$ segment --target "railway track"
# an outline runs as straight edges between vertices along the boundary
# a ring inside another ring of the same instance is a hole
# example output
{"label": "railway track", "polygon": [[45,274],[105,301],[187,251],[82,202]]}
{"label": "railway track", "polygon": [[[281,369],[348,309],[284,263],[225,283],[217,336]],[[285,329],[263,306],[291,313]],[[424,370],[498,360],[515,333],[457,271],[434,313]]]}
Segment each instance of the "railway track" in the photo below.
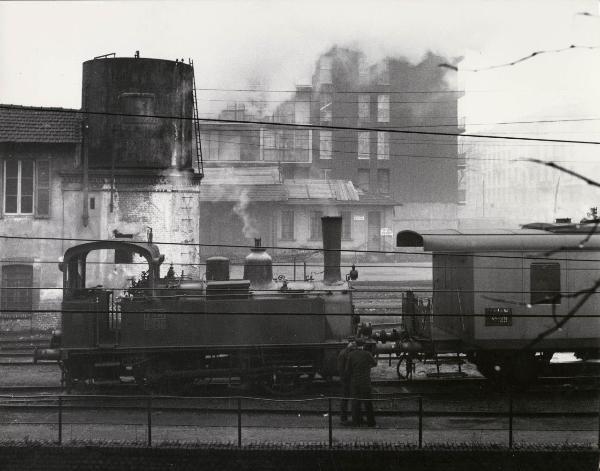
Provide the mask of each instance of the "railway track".
{"label": "railway track", "polygon": [[[481,377],[444,377],[442,378],[431,378],[408,381],[400,380],[377,380],[372,382],[375,396],[384,398],[408,396],[417,396],[432,397],[453,395],[457,397],[489,397],[499,394],[506,394],[509,390],[500,388]],[[61,385],[32,385],[0,386],[0,395],[31,396],[64,394],[66,396],[105,394],[118,396],[122,394],[136,393],[148,395],[139,387],[131,382],[118,385],[106,386],[90,385],[67,391]],[[587,376],[542,377],[528,389],[513,391],[516,395],[559,394],[566,392],[571,394],[600,393],[600,376]],[[213,383],[211,384],[198,384],[187,392],[188,396],[206,396],[216,394],[233,397],[248,392],[237,385],[228,385],[224,383]],[[291,400],[322,395],[337,395],[339,391],[339,384],[316,381],[306,393],[278,399]],[[270,397],[260,396],[266,399]]]}

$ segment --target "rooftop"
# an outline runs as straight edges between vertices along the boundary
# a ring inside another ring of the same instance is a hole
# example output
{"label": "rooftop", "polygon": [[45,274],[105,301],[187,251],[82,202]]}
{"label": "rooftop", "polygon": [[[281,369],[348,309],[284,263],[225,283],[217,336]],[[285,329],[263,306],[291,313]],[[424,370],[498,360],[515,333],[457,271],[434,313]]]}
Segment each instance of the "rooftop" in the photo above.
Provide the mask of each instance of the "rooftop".
{"label": "rooftop", "polygon": [[0,105],[0,142],[5,143],[79,143],[81,139],[81,115],[75,109],[31,107],[12,105]]}

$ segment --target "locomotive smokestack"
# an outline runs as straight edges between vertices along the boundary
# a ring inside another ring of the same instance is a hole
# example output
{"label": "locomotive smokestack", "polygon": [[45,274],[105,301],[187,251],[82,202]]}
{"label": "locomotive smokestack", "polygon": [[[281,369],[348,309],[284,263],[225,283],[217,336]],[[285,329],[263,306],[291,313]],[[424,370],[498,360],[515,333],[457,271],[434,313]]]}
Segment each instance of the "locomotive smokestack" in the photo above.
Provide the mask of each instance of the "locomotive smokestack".
{"label": "locomotive smokestack", "polygon": [[255,238],[254,240],[254,244],[255,248],[260,248],[261,246],[261,238]]}
{"label": "locomotive smokestack", "polygon": [[324,256],[324,281],[331,284],[341,281],[341,271],[340,267],[341,251],[340,253],[341,245],[342,217],[327,217],[322,217],[322,229]]}

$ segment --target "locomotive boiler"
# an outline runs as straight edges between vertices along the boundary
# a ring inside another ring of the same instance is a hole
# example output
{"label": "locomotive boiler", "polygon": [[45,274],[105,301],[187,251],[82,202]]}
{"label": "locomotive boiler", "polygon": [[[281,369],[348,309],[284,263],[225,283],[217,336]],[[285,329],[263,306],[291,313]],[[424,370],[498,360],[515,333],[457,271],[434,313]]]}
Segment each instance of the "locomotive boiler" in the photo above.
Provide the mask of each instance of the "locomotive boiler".
{"label": "locomotive boiler", "polygon": [[[60,346],[60,361],[66,385],[132,382],[151,389],[174,392],[198,382],[218,379],[262,386],[267,391],[281,393],[296,391],[311,381],[318,374],[325,378],[335,374],[335,360],[338,352],[355,328],[351,291],[340,275],[339,252],[341,241],[341,218],[326,217],[322,219],[324,252],[324,280],[296,282],[273,278],[271,257],[257,244],[245,261],[243,280],[229,279],[229,259],[222,257],[207,258],[205,278],[195,280],[175,276],[172,268],[161,277],[161,265],[164,259],[157,246],[150,243],[109,240],[81,244],[67,249],[60,265],[63,275],[64,292]],[[147,264],[147,269],[123,296],[115,297],[112,287],[86,286],[86,267],[89,253],[99,250],[114,250],[138,254]]]}

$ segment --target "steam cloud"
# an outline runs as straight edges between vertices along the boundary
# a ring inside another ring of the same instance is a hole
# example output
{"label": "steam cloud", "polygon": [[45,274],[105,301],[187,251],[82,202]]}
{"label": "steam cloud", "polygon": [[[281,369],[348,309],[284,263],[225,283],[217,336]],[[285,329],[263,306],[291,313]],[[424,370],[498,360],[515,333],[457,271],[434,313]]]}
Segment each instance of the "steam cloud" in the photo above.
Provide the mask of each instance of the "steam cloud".
{"label": "steam cloud", "polygon": [[239,195],[239,199],[233,208],[234,213],[243,220],[243,231],[244,237],[249,238],[258,238],[260,234],[256,226],[256,220],[249,214],[248,207],[250,200],[248,196],[248,191],[244,188]]}

